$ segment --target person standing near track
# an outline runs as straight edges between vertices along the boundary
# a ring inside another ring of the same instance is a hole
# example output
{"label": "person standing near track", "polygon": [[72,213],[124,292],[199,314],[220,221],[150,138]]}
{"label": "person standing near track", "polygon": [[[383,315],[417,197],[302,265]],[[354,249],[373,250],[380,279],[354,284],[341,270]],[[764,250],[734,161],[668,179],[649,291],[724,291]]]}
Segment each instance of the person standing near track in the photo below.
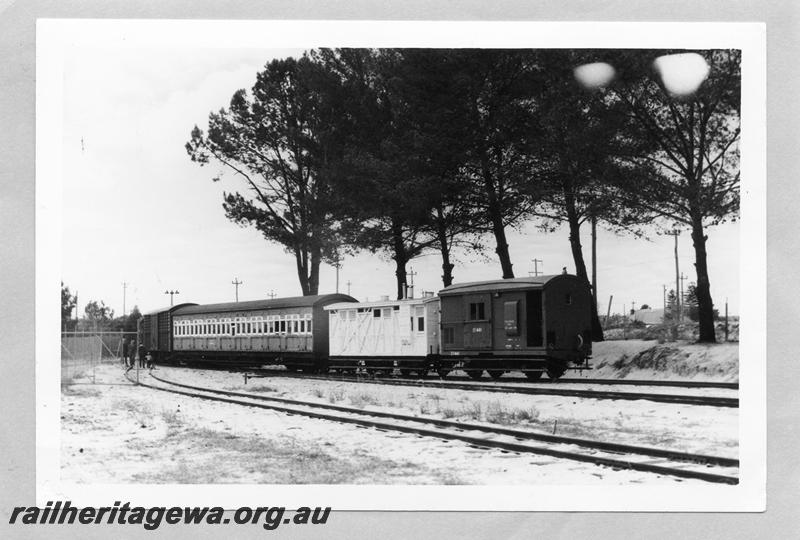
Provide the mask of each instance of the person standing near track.
{"label": "person standing near track", "polygon": [[122,362],[126,368],[130,367],[129,360],[129,353],[130,345],[129,338],[123,338],[122,349],[122,354],[121,358]]}

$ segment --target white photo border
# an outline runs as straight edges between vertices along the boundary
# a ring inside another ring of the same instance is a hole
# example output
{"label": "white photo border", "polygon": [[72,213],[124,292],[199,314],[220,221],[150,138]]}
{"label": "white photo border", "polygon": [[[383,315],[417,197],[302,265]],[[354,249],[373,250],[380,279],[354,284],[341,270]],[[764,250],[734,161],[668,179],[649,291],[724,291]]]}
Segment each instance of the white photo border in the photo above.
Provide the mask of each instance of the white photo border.
{"label": "white photo border", "polygon": [[[335,510],[526,511],[764,511],[766,502],[766,29],[763,23],[519,22],[277,21],[41,19],[37,20],[36,81],[36,496],[39,506],[50,500],[70,500],[76,506],[108,506],[109,496],[143,506],[223,506],[227,508],[277,502],[291,509],[301,506],[332,506]],[[554,485],[509,486],[194,485],[71,484],[60,482],[60,325],[58,305],[61,261],[62,188],[61,173],[63,73],[66,50],[75,47],[162,48],[279,48],[348,47],[533,48],[742,49],[742,91],[740,284],[741,296],[739,445],[740,453],[740,483],[735,486],[660,485],[638,486]]]}

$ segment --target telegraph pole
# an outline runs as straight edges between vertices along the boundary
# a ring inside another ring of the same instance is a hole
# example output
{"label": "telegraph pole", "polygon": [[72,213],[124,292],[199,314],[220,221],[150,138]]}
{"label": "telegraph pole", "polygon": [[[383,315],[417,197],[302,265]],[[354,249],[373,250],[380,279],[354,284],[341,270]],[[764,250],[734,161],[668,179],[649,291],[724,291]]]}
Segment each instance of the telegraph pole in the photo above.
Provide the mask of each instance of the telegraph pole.
{"label": "telegraph pole", "polygon": [[597,221],[594,212],[592,212],[591,221],[591,229],[592,251],[591,255],[592,257],[592,293],[596,305],[597,299],[597,274],[596,270],[597,266],[596,247],[597,240],[596,235],[596,225]]}
{"label": "telegraph pole", "polygon": [[338,251],[337,250],[336,256],[336,260],[335,258],[334,264],[336,275],[336,283],[335,292],[339,294],[339,273],[341,266],[340,259]]}
{"label": "telegraph pole", "polygon": [[168,290],[163,294],[169,294],[170,296],[170,305],[172,308],[173,304],[173,295],[178,294],[179,294],[179,291],[175,290]]}
{"label": "telegraph pole", "polygon": [[684,276],[684,275],[681,271],[680,280],[681,285],[680,290],[680,295],[682,304],[685,305],[684,283],[684,279],[688,279],[688,276]]}
{"label": "telegraph pole", "polygon": [[122,283],[123,289],[123,316],[127,315],[126,314],[126,292],[127,284],[128,283],[124,282]]}
{"label": "telegraph pole", "polygon": [[239,281],[237,277],[236,278],[235,276],[234,281],[230,282],[235,285],[235,300],[238,304],[238,291],[239,285],[240,285],[244,282]]}
{"label": "telegraph pole", "polygon": [[274,299],[276,295],[272,289],[271,289],[269,293],[267,295],[270,299]]}
{"label": "telegraph pole", "polygon": [[350,295],[351,293],[351,282],[349,279],[347,282],[347,294]]}
{"label": "telegraph pole", "polygon": [[680,277],[678,251],[678,237],[681,231],[675,230],[667,234],[674,236],[675,240],[674,248],[675,264],[676,288],[675,287],[676,295],[676,305],[677,313],[676,320],[680,323],[682,319],[682,300],[680,296],[681,287],[680,284]]}
{"label": "telegraph pole", "polygon": [[408,297],[413,299],[414,297],[414,276],[418,273],[414,272],[413,267],[410,267],[410,271],[408,272],[408,276],[410,276],[411,282],[409,287],[410,291],[411,291],[409,296]]}
{"label": "telegraph pole", "polygon": [[729,337],[728,315],[728,299],[726,296],[725,303],[725,327],[724,325],[725,331],[725,342],[727,342]]}
{"label": "telegraph pole", "polygon": [[538,266],[541,262],[543,269],[543,260],[537,259],[533,259],[532,261],[534,264],[534,276],[538,276],[540,272]]}

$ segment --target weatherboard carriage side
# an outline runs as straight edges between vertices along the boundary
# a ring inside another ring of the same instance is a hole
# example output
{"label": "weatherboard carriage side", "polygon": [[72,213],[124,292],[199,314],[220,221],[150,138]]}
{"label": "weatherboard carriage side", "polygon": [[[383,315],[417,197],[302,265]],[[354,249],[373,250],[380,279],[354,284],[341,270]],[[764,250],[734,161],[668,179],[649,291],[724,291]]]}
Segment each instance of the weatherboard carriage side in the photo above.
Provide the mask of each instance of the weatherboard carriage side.
{"label": "weatherboard carriage side", "polygon": [[573,275],[561,274],[461,284],[449,286],[438,293],[441,303],[441,363],[444,369],[460,364],[471,377],[479,378],[485,368],[492,377],[499,377],[507,370],[522,370],[530,379],[538,379],[545,370],[551,378],[559,378],[570,365],[582,365],[591,354],[591,292],[587,282]]}

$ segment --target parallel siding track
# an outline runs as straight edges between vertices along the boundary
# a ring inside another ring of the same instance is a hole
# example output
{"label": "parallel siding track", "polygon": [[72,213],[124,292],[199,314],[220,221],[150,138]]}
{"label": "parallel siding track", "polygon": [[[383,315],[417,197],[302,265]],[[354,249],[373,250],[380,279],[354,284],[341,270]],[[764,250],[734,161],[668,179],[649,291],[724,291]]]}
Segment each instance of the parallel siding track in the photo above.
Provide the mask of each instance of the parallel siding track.
{"label": "parallel siding track", "polygon": [[[459,441],[475,447],[500,449],[501,451],[536,454],[596,464],[616,469],[641,471],[683,478],[696,479],[714,483],[738,484],[738,459],[678,452],[664,449],[641,447],[536,433],[486,425],[460,423],[442,419],[426,418],[376,411],[370,411],[334,405],[220,390],[189,385],[167,380],[151,374],[152,379],[170,387],[138,382],[140,386],[191,397],[264,409],[389,431],[396,431],[441,439]],[[715,467],[723,470],[714,472],[707,470]]]}
{"label": "parallel siding track", "polygon": [[[707,396],[694,396],[682,394],[673,394],[607,391],[599,390],[574,390],[567,388],[554,387],[547,388],[537,384],[526,386],[491,383],[460,383],[431,380],[417,380],[390,378],[369,378],[350,376],[324,376],[288,374],[273,370],[260,370],[255,377],[272,376],[283,376],[366,383],[418,387],[427,387],[503,393],[514,393],[532,395],[549,395],[599,399],[622,400],[645,400],[654,402],[736,408],[740,405],[738,398]],[[246,374],[245,380],[255,376]]]}

